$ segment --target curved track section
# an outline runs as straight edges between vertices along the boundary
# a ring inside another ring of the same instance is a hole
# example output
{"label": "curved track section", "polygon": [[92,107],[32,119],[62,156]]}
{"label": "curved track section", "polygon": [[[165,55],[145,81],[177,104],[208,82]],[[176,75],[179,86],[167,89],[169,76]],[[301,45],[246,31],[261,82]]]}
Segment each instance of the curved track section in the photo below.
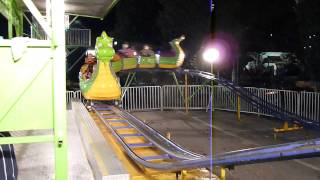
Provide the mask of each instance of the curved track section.
{"label": "curved track section", "polygon": [[306,127],[316,128],[320,129],[318,122],[316,122],[293,113],[288,111],[281,107],[275,105],[263,99],[255,94],[240,86],[236,85],[233,83],[221,77],[217,78],[213,74],[206,72],[194,70],[185,70],[183,71],[192,75],[199,76],[208,79],[214,80],[218,82],[229,89],[233,92],[239,95],[244,100],[259,109],[270,114],[276,118],[284,121],[288,121],[294,123],[298,123]]}
{"label": "curved track section", "polygon": [[[234,151],[215,156],[211,159],[210,157],[202,156],[183,149],[183,148],[162,136],[161,134],[130,114],[120,109],[106,105],[97,105],[92,108],[98,116],[111,131],[126,152],[135,162],[148,168],[166,171],[176,171],[186,169],[190,169],[214,166],[231,166],[249,164],[264,162],[285,160],[311,157],[316,156],[320,156],[320,139],[269,146],[257,148]],[[130,141],[131,138],[138,138],[140,141]],[[146,154],[156,154],[156,155],[149,156]],[[144,153],[140,153],[142,149]]]}
{"label": "curved track section", "polygon": [[[225,79],[220,77],[218,78],[213,74],[208,72],[196,70],[182,69],[154,69],[151,71],[168,72],[175,72],[183,74],[188,74],[192,76],[195,76],[204,78],[210,80],[214,80],[218,82],[222,85],[226,87],[233,92],[239,95],[243,100],[257,108],[267,113],[280,120],[289,122],[296,123],[303,125],[305,127],[320,129],[320,125],[319,122],[314,121],[288,111],[281,107],[275,105],[263,99],[255,94],[240,86],[236,85],[233,83]],[[133,71],[147,71],[149,70],[141,69],[134,69]]]}

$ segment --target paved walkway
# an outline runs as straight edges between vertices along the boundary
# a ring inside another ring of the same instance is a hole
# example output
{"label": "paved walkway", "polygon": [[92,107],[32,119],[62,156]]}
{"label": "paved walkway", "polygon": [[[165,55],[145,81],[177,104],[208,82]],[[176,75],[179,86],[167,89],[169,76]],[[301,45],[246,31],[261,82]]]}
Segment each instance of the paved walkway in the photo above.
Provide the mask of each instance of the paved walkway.
{"label": "paved walkway", "polygon": [[[36,144],[18,144],[14,146],[16,154],[18,165],[19,172],[18,177],[19,180],[54,180],[54,152],[53,143],[38,143]],[[75,123],[75,121],[68,111],[68,153],[69,180],[93,180],[94,178],[87,160],[77,126]],[[32,135],[47,134],[51,132],[46,131],[29,131],[25,133],[13,134],[14,135]]]}
{"label": "paved walkway", "polygon": [[[320,132],[305,130],[283,134],[279,135],[277,140],[273,140],[273,128],[282,126],[281,122],[253,115],[249,115],[241,114],[241,122],[237,121],[235,117],[235,113],[220,111],[216,111],[214,123],[214,150],[217,154],[229,151],[255,147],[260,146],[289,142],[320,137]],[[210,131],[209,114],[204,111],[194,111],[187,115],[183,112],[179,111],[171,111],[161,112],[134,112],[133,114],[143,120],[151,126],[164,134],[170,130],[172,140],[192,151],[203,154],[209,154],[209,137]],[[300,180],[304,179],[311,180],[320,180],[320,158],[313,158],[309,159],[295,160],[277,162],[273,162],[258,164],[238,166],[233,170],[227,171],[227,179],[230,180],[284,180],[288,179],[293,180]]]}

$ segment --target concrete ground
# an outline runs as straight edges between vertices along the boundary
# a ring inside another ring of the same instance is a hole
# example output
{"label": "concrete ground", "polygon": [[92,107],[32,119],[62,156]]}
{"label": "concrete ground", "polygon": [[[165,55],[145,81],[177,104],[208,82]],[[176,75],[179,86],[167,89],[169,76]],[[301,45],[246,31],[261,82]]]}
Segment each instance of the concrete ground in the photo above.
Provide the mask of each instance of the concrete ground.
{"label": "concrete ground", "polygon": [[[55,180],[54,171],[54,150],[53,143],[35,143],[33,144],[20,144],[14,145],[19,172],[18,173],[18,180]],[[77,126],[72,114],[68,111],[68,163],[68,175],[70,180],[94,180],[93,175],[85,153]],[[50,131],[29,131],[25,132],[15,132],[11,134],[14,136],[37,135],[46,134],[50,133]]]}
{"label": "concrete ground", "polygon": [[[274,120],[252,115],[241,114],[241,122],[237,121],[234,113],[222,111],[215,111],[214,130],[214,153],[221,153],[229,151],[255,147],[259,146],[275,144],[295,141],[316,138],[320,137],[320,132],[309,130],[302,130],[294,132],[290,132],[285,134],[279,134],[277,140],[273,140],[273,128],[282,126],[281,122]],[[171,134],[171,139],[182,146],[192,151],[202,154],[209,154],[209,138],[210,131],[209,116],[208,112],[202,111],[195,111],[191,112],[187,115],[181,111],[166,111],[164,112],[157,111],[153,112],[133,112],[132,114],[143,120],[152,127],[164,134],[169,131]],[[232,180],[284,180],[288,179],[293,180],[320,180],[320,158],[311,158],[309,159],[304,159],[248,165],[238,166],[233,170],[227,170],[227,179]]]}

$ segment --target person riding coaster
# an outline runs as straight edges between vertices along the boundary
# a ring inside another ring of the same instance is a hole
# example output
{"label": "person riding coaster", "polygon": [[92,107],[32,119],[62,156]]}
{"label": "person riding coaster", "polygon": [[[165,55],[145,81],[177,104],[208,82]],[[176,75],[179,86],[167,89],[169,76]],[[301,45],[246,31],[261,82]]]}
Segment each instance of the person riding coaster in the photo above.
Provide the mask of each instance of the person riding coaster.
{"label": "person riding coaster", "polygon": [[93,50],[89,50],[86,52],[85,63],[82,67],[81,67],[79,75],[81,79],[86,80],[90,79],[92,75],[96,68],[97,61],[95,56],[95,52]]}
{"label": "person riding coaster", "polygon": [[132,48],[129,47],[129,43],[127,42],[126,42],[122,44],[122,49],[119,50],[118,53],[122,58],[128,58],[137,56],[137,52]]}
{"label": "person riding coaster", "polygon": [[126,70],[138,68],[164,68],[168,69],[177,68],[183,64],[185,56],[183,50],[180,46],[180,42],[184,40],[186,36],[182,36],[173,40],[169,43],[171,47],[171,51],[166,51],[154,53],[150,47],[151,46],[145,45],[144,48],[140,51],[139,55],[124,56],[120,53],[125,49],[129,49],[128,43],[124,43],[123,48],[113,57],[112,62],[112,67],[115,72],[121,71],[122,70]]}
{"label": "person riding coaster", "polygon": [[[83,95],[86,99],[93,100],[116,100],[120,99],[121,94],[121,90],[120,85],[114,72],[111,67],[111,60],[114,56],[115,52],[113,48],[113,39],[108,36],[106,32],[102,32],[101,36],[96,38],[95,52],[95,56],[97,60],[96,67],[96,71],[94,69],[90,79],[79,78],[79,82],[81,91]],[[95,61],[88,57],[87,62]]]}
{"label": "person riding coaster", "polygon": [[139,68],[164,68],[169,69],[178,68],[182,65],[184,61],[185,55],[182,49],[179,45],[181,41],[185,39],[184,36],[175,39],[170,43],[172,48],[175,52],[175,56],[171,57],[164,57],[159,54],[155,54],[154,56],[145,57],[141,56],[125,57],[120,57],[119,55],[115,55],[115,52],[113,48],[113,39],[108,36],[104,31],[101,36],[97,37],[95,51],[96,57],[96,61],[93,55],[88,54],[84,65],[83,65],[79,74],[80,89],[84,97],[89,100],[119,100],[121,97],[121,88],[118,80],[115,73],[123,70],[127,70]]}

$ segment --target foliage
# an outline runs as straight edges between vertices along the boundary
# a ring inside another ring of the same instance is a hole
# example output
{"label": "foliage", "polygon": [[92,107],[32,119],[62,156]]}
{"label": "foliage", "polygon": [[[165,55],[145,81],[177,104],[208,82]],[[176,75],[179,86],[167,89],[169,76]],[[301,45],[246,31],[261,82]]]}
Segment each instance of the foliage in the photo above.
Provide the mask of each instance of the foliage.
{"label": "foliage", "polygon": [[300,27],[300,37],[302,42],[303,50],[304,59],[307,66],[308,71],[307,71],[310,76],[312,80],[320,81],[320,73],[319,69],[320,65],[320,22],[318,17],[320,16],[320,9],[317,7],[320,7],[320,0],[307,0],[299,1],[297,0],[297,10],[298,20]]}

